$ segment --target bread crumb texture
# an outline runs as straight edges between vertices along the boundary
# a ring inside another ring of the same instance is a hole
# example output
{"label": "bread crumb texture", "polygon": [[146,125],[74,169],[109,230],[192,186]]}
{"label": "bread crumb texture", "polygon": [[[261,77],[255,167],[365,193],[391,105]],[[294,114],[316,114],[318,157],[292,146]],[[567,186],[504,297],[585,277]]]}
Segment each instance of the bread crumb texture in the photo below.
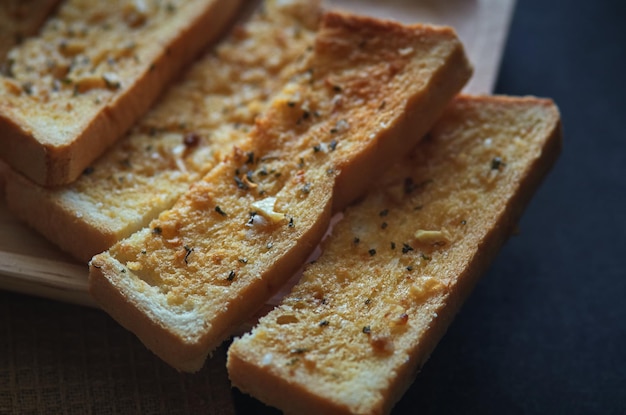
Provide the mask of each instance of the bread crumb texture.
{"label": "bread crumb texture", "polygon": [[[240,1],[225,2],[220,0],[115,0],[104,2],[89,0],[69,0],[62,4],[37,35],[26,39],[9,52],[0,79],[0,138],[4,143],[0,154],[16,169],[37,183],[48,186],[55,186],[72,182],[88,164],[102,154],[106,148],[119,139],[148,108],[170,82],[212,39],[216,38],[237,10]],[[210,27],[201,27],[208,22],[212,23]]]}
{"label": "bread crumb texture", "polygon": [[60,7],[58,13],[47,22],[37,37],[28,38],[18,47],[11,50],[8,55],[8,63],[0,83],[0,92],[3,97],[1,109],[7,115],[14,116],[34,130],[44,131],[57,130],[56,134],[44,135],[38,138],[54,145],[60,136],[66,137],[77,134],[77,130],[84,127],[75,120],[91,118],[93,114],[111,102],[119,92],[136,81],[161,52],[161,44],[170,42],[163,35],[172,36],[171,32],[162,28],[166,26],[175,26],[177,22],[176,16],[189,7],[188,3],[199,3],[207,0],[132,1],[120,0],[97,2],[89,0],[70,0]]}
{"label": "bread crumb texture", "polygon": [[475,275],[475,258],[489,254],[480,250],[493,250],[486,241],[494,229],[503,226],[505,211],[549,142],[553,141],[559,121],[558,112],[551,102],[537,99],[483,98],[464,97],[456,99],[428,136],[413,152],[384,175],[372,188],[366,200],[348,209],[323,246],[323,256],[307,267],[301,280],[277,308],[261,319],[251,333],[235,340],[229,351],[229,373],[234,384],[269,404],[291,413],[387,413],[427,358],[444,329],[438,329],[442,315],[452,316],[459,306],[459,293]]}
{"label": "bread crumb texture", "polygon": [[[293,75],[308,47],[312,45],[321,12],[317,2],[303,1],[278,2],[270,1],[249,20],[235,27],[228,38],[189,69],[180,82],[169,89],[155,107],[138,122],[128,136],[116,144],[99,159],[85,170],[78,180],[61,188],[45,189],[23,180],[9,191],[9,204],[14,212],[63,248],[81,260],[88,261],[92,256],[109,248],[112,244],[145,226],[161,212],[170,207],[189,186],[209,171],[238,144],[246,138],[257,116],[265,110],[271,98]],[[40,214],[42,208],[54,213],[54,225]]]}
{"label": "bread crumb texture", "polygon": [[[434,105],[432,101],[415,99],[425,95],[435,77],[462,49],[458,40],[450,30],[419,26],[407,27],[363,17],[329,13],[324,18],[313,49],[292,80],[275,98],[265,114],[257,119],[249,138],[179,199],[172,209],[165,211],[145,229],[116,244],[105,254],[93,257],[91,271],[91,293],[113,314],[111,296],[127,299],[130,306],[116,317],[137,331],[144,329],[138,320],[148,315],[159,329],[139,335],[146,344],[169,363],[183,370],[197,370],[211,348],[220,343],[233,329],[266,301],[298,268],[320,240],[329,223],[334,204],[335,183],[344,173],[350,177],[357,171],[363,174],[345,191],[360,196],[379,172],[361,168],[361,162],[368,166],[382,154],[395,153],[398,159],[420,136],[396,140],[392,132],[403,127],[410,116],[406,109]],[[470,73],[469,67],[463,64],[461,74],[446,80],[450,85],[445,101],[460,89]],[[135,293],[150,291],[149,300],[134,301]],[[164,338],[175,337],[179,343],[169,345]],[[432,115],[421,120],[423,125],[435,121]],[[116,288],[104,289],[107,284]]]}

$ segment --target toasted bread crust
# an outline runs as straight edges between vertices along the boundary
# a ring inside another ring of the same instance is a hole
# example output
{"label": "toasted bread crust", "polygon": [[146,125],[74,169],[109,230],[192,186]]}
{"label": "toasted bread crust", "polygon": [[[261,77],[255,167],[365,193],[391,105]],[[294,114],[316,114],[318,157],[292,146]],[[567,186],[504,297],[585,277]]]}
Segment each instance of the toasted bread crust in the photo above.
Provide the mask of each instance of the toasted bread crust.
{"label": "toasted bread crust", "polygon": [[[141,340],[159,356],[179,370],[196,371],[208,353],[278,289],[301,264],[319,241],[328,226],[332,212],[365,191],[378,171],[362,168],[362,156],[373,162],[375,154],[399,156],[411,148],[420,137],[414,135],[398,141],[390,134],[417,127],[412,117],[421,116],[419,130],[426,130],[436,120],[422,115],[441,112],[426,109],[448,101],[460,90],[471,74],[470,65],[462,59],[460,71],[442,69],[459,63],[458,54],[463,46],[449,29],[420,26],[408,28],[393,23],[338,13],[329,13],[324,16],[313,53],[303,64],[303,71],[277,96],[264,116],[259,118],[249,140],[182,196],[173,208],[162,213],[148,228],[113,246],[107,253],[95,256],[91,261],[90,284],[93,297],[123,325],[140,335]],[[342,195],[336,195],[338,176],[354,177],[353,168],[363,173]],[[435,100],[425,91],[431,88],[447,96]],[[367,46],[372,34],[381,39]],[[145,316],[155,321],[146,329]],[[381,106],[383,96],[389,101]]]}
{"label": "toasted bread crust", "polygon": [[0,197],[4,196],[5,189],[7,177],[8,174],[10,169],[8,165],[1,160],[0,161]]}
{"label": "toasted bread crust", "polygon": [[[1,78],[0,89],[6,99],[0,103],[0,156],[14,168],[38,184],[49,186],[66,184],[76,179],[88,165],[124,134],[155,100],[164,88],[198,53],[211,40],[220,35],[238,9],[240,1],[200,0],[181,5],[179,10],[172,11],[171,21],[163,17],[163,34],[153,28],[143,36],[163,36],[161,46],[149,39],[141,39],[141,47],[134,51],[136,63],[127,63],[120,75],[105,72],[97,78],[82,74],[76,80],[68,79],[73,85],[74,93],[63,85],[65,78],[59,80],[58,76],[67,76],[53,66],[49,72],[33,77],[28,70],[32,54],[46,54],[48,37],[59,36],[58,42],[63,45],[63,17],[67,14],[72,24],[76,24],[74,13],[87,6],[79,0],[75,0],[60,8],[60,18],[49,23],[41,34],[46,40],[31,39],[12,52],[14,70],[12,76]],[[67,46],[59,46],[62,54],[74,54]],[[93,30],[106,33],[106,29],[93,24]],[[122,50],[120,59],[131,59]],[[107,70],[102,65],[94,63],[99,71]],[[131,27],[129,34],[142,28],[141,23],[138,28]],[[164,12],[155,12],[158,17]],[[77,41],[78,47],[84,46]]]}
{"label": "toasted bread crust", "polygon": [[234,385],[259,399],[288,413],[369,414],[389,413],[427,359],[463,302],[513,230],[530,198],[557,158],[561,145],[561,131],[558,111],[551,101],[531,98],[485,97],[459,97],[450,107],[415,153],[383,176],[365,201],[349,209],[324,246],[322,256],[305,271],[301,281],[279,307],[264,317],[252,332],[234,341],[228,352],[229,375]]}
{"label": "toasted bread crust", "polygon": [[[434,120],[439,117],[458,88],[459,82],[464,83],[468,73],[468,61],[462,46],[458,43],[451,50],[446,63],[429,75],[430,85],[404,102],[396,102],[392,96],[401,94],[403,88],[408,88],[415,80],[408,77],[397,83],[397,89],[362,90],[359,94],[367,99],[379,102],[380,109],[407,114],[403,120],[393,125],[377,139],[381,144],[367,149],[358,159],[350,160],[350,169],[343,169],[343,159],[337,162],[338,177],[336,183],[337,189],[333,201],[335,211],[341,211],[361,195],[358,186],[353,185],[373,172],[383,172],[410,147],[402,142],[412,141],[408,138],[424,136],[431,125],[422,120]],[[335,31],[350,34],[343,38],[327,36],[327,41],[317,43],[320,55],[332,50],[335,55],[352,54],[354,59],[358,62],[360,51],[348,50],[352,46],[346,38],[350,36],[367,39],[358,45],[365,54],[368,48],[375,48],[377,42],[387,43],[389,38],[395,38],[388,47],[388,52],[379,58],[390,67],[392,73],[405,53],[420,53],[405,41],[413,37],[422,37],[419,43],[425,50],[424,56],[416,56],[406,73],[420,76],[423,69],[426,73],[434,65],[430,60],[437,60],[441,51],[432,45],[440,44],[442,50],[450,47],[456,37],[454,30],[448,27],[435,28],[421,25],[403,26],[391,21],[381,21],[377,19],[337,14],[328,14],[325,20],[326,30],[331,33]],[[357,90],[360,86],[358,80],[353,87]],[[428,106],[421,105],[424,102],[431,102]],[[381,118],[381,126],[385,124],[385,120]],[[372,72],[371,76],[379,75]]]}
{"label": "toasted bread crust", "polygon": [[85,263],[94,255],[104,251],[118,241],[143,228],[162,211],[170,207],[187,188],[213,168],[236,145],[245,139],[257,115],[268,106],[272,96],[289,80],[299,65],[298,60],[312,43],[321,12],[320,4],[307,0],[266,2],[263,11],[258,11],[247,21],[236,26],[228,38],[195,64],[136,125],[130,133],[110,149],[73,183],[51,189],[36,185],[15,172],[10,174],[7,196],[8,205],[12,212],[61,248]]}
{"label": "toasted bread crust", "polygon": [[[288,260],[272,262],[258,277],[259,281],[252,286],[239,290],[237,297],[221,304],[223,314],[228,314],[228,318],[217,318],[211,321],[201,320],[204,316],[193,314],[190,319],[173,317],[175,312],[167,303],[155,305],[158,294],[131,278],[118,279],[121,270],[127,267],[107,252],[95,256],[90,265],[90,293],[114,319],[128,329],[134,332],[149,349],[178,370],[186,372],[196,372],[202,367],[208,355],[224,341],[236,328],[259,308],[284,283],[285,277],[293,274],[307,258],[315,246],[311,246],[311,241],[320,240],[326,230],[330,218],[331,206],[327,198],[323,211],[308,228],[288,249]],[[200,323],[203,327],[189,331],[186,326]],[[228,275],[222,275],[220,279],[227,280]]]}
{"label": "toasted bread crust", "polygon": [[[0,6],[0,62],[3,62],[10,49],[27,37],[36,34],[39,29],[44,23],[45,20],[58,4],[61,0],[4,0]],[[0,69],[4,66],[0,64]]]}

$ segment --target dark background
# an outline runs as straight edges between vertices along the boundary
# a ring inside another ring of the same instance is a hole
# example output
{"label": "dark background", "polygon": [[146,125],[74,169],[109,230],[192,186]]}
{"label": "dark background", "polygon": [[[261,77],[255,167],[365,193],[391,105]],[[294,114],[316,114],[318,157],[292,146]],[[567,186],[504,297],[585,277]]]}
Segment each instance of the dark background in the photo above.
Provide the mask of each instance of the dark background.
{"label": "dark background", "polygon": [[[536,195],[520,223],[521,233],[510,240],[475,290],[409,391],[394,409],[394,414],[626,414],[626,1],[518,0],[496,90],[500,94],[550,96],[561,107],[565,146],[561,158]],[[256,401],[229,389],[223,362],[225,347],[220,348],[205,369],[197,375],[180,375],[149,354],[137,340],[101,312],[0,291],[0,413],[277,413]]]}
{"label": "dark background", "polygon": [[397,407],[397,413],[411,413],[448,414],[626,414],[626,1],[565,1],[518,0],[495,93],[552,97],[560,108],[564,130],[564,148],[559,161],[531,203],[520,224],[521,235],[511,238],[465,305],[403,401]]}

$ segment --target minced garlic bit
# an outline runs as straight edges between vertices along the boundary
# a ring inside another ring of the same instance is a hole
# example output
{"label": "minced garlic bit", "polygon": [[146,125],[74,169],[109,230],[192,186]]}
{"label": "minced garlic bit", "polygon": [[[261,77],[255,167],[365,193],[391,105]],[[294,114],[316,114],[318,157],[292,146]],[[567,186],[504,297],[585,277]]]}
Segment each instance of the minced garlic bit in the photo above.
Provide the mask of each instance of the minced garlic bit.
{"label": "minced garlic bit", "polygon": [[107,88],[115,90],[121,87],[121,81],[118,75],[114,73],[109,72],[102,74],[102,79],[103,79],[107,87]]}
{"label": "minced garlic bit", "polygon": [[276,197],[268,197],[266,198],[252,203],[252,207],[258,210],[258,212],[274,223],[281,221],[284,217],[284,214],[276,212],[274,208],[276,201]]}
{"label": "minced garlic bit", "polygon": [[184,155],[187,148],[184,144],[180,144],[176,146],[171,150],[175,163],[179,171],[183,173],[188,173],[185,163],[183,160]]}
{"label": "minced garlic bit", "polygon": [[415,237],[419,242],[436,244],[447,243],[449,242],[449,238],[444,231],[436,230],[423,230],[421,229],[415,232]]}
{"label": "minced garlic bit", "polygon": [[272,353],[266,353],[263,357],[261,364],[264,366],[266,366],[272,363],[273,357]]}
{"label": "minced garlic bit", "polygon": [[129,270],[130,269],[132,271],[139,271],[143,269],[143,266],[141,262],[133,261],[131,261],[126,264]]}
{"label": "minced garlic bit", "polygon": [[418,303],[422,303],[433,296],[438,294],[445,289],[445,285],[440,282],[435,277],[425,276],[419,279],[415,284],[410,286],[409,293],[413,300]]}
{"label": "minced garlic bit", "polygon": [[348,121],[344,119],[341,119],[336,123],[335,128],[337,133],[342,133],[348,130],[350,126],[350,125]]}
{"label": "minced garlic bit", "polygon": [[148,15],[148,10],[144,0],[135,0],[133,3],[125,5],[123,9],[123,14],[124,20],[128,25],[129,27],[134,28],[138,27],[142,25],[146,22]]}
{"label": "minced garlic bit", "polygon": [[411,54],[415,51],[414,50],[412,47],[405,47],[407,48],[403,48],[399,50],[398,49],[398,53],[402,56],[406,56]]}

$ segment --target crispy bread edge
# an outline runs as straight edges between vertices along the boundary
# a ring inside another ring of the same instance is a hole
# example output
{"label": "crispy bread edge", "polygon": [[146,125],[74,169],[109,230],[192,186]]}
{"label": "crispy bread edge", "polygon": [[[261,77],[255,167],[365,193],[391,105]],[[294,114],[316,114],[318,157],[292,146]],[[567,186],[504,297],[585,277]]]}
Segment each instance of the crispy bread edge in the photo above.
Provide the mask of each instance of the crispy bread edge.
{"label": "crispy bread edge", "polygon": [[[454,290],[450,292],[444,307],[438,311],[438,318],[434,320],[421,339],[419,348],[410,361],[399,370],[389,387],[389,394],[384,401],[382,408],[373,408],[374,413],[388,413],[409,387],[440,340],[464,302],[498,253],[500,248],[512,233],[529,201],[558,158],[562,145],[562,129],[558,109],[551,100],[528,97],[521,100],[534,100],[539,105],[546,106],[554,118],[554,125],[545,140],[540,155],[526,167],[516,192],[507,202],[503,212],[485,238],[462,275],[458,277],[458,283]],[[310,413],[343,414],[350,413],[348,408],[340,406],[311,392],[301,385],[293,384],[282,378],[274,376],[270,372],[247,360],[238,353],[232,353],[229,348],[227,365],[230,379],[233,385],[242,391],[256,397],[267,404],[278,407],[286,413]],[[459,96],[458,100],[467,100],[490,101],[493,97],[479,97]],[[495,97],[504,101],[519,100],[519,98]],[[257,385],[264,385],[261,389]]]}
{"label": "crispy bread edge", "polygon": [[[360,173],[347,175],[336,183],[333,192],[332,207],[324,205],[322,214],[312,229],[307,232],[289,254],[289,258],[284,258],[272,269],[267,270],[262,277],[263,289],[250,289],[245,292],[246,300],[238,311],[228,317],[229,321],[211,322],[214,327],[200,338],[191,340],[175,339],[172,330],[151,321],[151,312],[133,297],[133,289],[125,290],[125,283],[116,270],[102,265],[111,258],[107,253],[93,257],[90,278],[90,292],[99,303],[105,305],[107,311],[124,326],[136,333],[146,346],[171,365],[182,371],[196,371],[202,366],[197,364],[205,358],[209,351],[223,341],[241,321],[258,309],[285,280],[297,270],[320,240],[330,223],[331,213],[354,199],[356,194],[349,184],[377,174],[378,170],[371,169],[374,161],[382,157],[392,157],[396,159],[411,148],[421,136],[415,133],[418,124],[424,124],[425,115],[432,122],[419,128],[425,133],[434,123],[438,115],[444,111],[446,105],[463,86],[471,74],[471,68],[465,57],[463,46],[450,28],[433,28],[433,33],[455,43],[448,57],[448,61],[432,77],[432,92],[420,93],[416,99],[408,103],[406,109],[412,116],[403,117],[377,145],[372,147],[363,157],[367,162],[359,161],[355,170]],[[347,18],[334,13],[328,13],[326,18],[343,20]],[[360,18],[371,24],[372,19]],[[366,183],[358,189],[366,188]],[[347,21],[353,21],[348,15]],[[399,134],[408,134],[403,137]],[[383,22],[388,25],[393,23]]]}
{"label": "crispy bread edge", "polygon": [[[120,269],[125,267],[106,252],[95,256],[90,263],[89,290],[93,298],[106,309],[111,316],[126,328],[136,334],[147,347],[166,362],[178,370],[185,372],[195,372],[201,369],[208,355],[238,328],[232,324],[232,319],[238,323],[253,315],[264,302],[279,290],[284,280],[296,272],[325,233],[331,216],[331,204],[329,198],[318,220],[297,242],[287,256],[259,277],[263,287],[255,286],[245,292],[246,301],[239,305],[233,315],[211,322],[212,330],[202,337],[196,337],[193,333],[173,332],[170,327],[158,323],[159,319],[154,314],[151,307],[144,306],[141,297],[137,297],[135,289],[129,288],[119,277],[118,269],[114,269],[112,264],[117,264]],[[184,340],[185,335],[194,341]]]}
{"label": "crispy bread edge", "polygon": [[7,206],[11,213],[41,234],[64,251],[69,253],[75,258],[85,264],[97,253],[102,252],[107,249],[117,241],[116,233],[98,221],[86,220],[77,216],[80,212],[73,210],[70,205],[55,200],[56,193],[50,192],[45,188],[33,184],[26,178],[7,166],[5,173],[5,193]]}
{"label": "crispy bread edge", "polygon": [[242,0],[216,0],[208,6],[194,12],[195,19],[153,63],[154,70],[146,69],[141,77],[112,103],[105,107],[92,120],[84,120],[84,127],[80,135],[70,142],[57,146],[40,144],[33,136],[41,132],[24,130],[15,120],[0,115],[0,136],[5,137],[3,145],[0,149],[0,156],[15,169],[42,186],[55,186],[69,183],[76,179],[90,163],[102,154],[109,146],[122,137],[138,118],[145,113],[173,78],[205,47],[208,39],[216,39],[228,27],[239,8]]}

